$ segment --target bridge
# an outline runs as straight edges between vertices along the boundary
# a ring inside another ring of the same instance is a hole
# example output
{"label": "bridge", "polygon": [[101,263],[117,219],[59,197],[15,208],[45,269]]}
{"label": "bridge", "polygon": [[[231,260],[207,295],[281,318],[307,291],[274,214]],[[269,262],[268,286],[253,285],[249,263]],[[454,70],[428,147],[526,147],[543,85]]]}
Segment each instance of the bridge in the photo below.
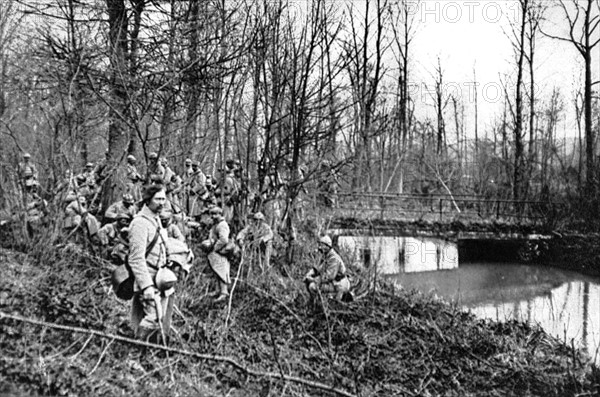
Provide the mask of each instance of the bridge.
{"label": "bridge", "polygon": [[443,237],[454,240],[476,239],[513,240],[546,239],[551,237],[552,229],[550,224],[559,207],[554,203],[535,201],[518,201],[495,198],[491,199],[473,195],[432,195],[352,192],[317,192],[311,198],[311,203],[321,218],[325,219],[324,228],[334,235],[359,235]]}

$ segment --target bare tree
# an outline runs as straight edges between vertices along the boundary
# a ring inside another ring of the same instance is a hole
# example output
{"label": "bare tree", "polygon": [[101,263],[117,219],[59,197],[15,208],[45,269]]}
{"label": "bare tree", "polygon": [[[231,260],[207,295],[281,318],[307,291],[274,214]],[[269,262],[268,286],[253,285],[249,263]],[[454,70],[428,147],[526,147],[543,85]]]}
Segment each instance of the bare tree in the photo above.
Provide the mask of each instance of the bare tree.
{"label": "bare tree", "polygon": [[542,29],[543,34],[554,39],[570,43],[575,47],[583,59],[584,63],[585,75],[583,94],[584,124],[586,147],[586,191],[589,197],[595,194],[596,187],[595,150],[596,132],[593,128],[592,112],[593,86],[600,83],[600,80],[594,80],[592,73],[592,55],[593,49],[600,44],[600,37],[597,33],[600,23],[600,0],[572,0],[568,2],[564,0],[559,0],[559,6],[566,20],[568,31],[566,35],[551,34],[546,28]]}

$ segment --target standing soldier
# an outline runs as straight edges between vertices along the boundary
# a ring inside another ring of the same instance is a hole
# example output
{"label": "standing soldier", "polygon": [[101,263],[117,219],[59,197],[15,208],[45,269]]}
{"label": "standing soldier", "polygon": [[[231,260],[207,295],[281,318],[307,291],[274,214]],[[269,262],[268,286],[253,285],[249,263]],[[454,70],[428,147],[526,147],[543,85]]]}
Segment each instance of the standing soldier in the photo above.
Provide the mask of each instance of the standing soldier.
{"label": "standing soldier", "polygon": [[236,238],[238,245],[246,247],[257,253],[256,257],[258,258],[260,268],[262,272],[269,269],[270,265],[270,260],[274,235],[272,230],[269,225],[265,222],[265,216],[260,212],[258,212],[253,215],[252,223],[248,225],[238,233]]}
{"label": "standing soldier", "polygon": [[223,301],[229,296],[228,288],[230,281],[230,264],[225,251],[228,248],[230,231],[229,226],[223,216],[223,210],[219,207],[214,207],[209,210],[212,222],[209,238],[202,243],[203,247],[208,253],[209,266],[213,271],[217,279],[218,285],[218,289],[214,295],[218,295],[215,302]]}
{"label": "standing soldier", "polygon": [[184,163],[184,169],[182,174],[184,183],[189,179],[194,172],[192,168],[192,160],[188,158],[187,158]]}
{"label": "standing soldier", "polygon": [[223,215],[226,221],[230,223],[234,216],[234,205],[237,201],[239,190],[234,178],[233,171],[229,168],[225,169],[220,169],[218,180],[218,186],[215,192],[216,201],[221,202],[223,209]]}
{"label": "standing soldier", "polygon": [[161,157],[160,160],[160,164],[163,168],[164,169],[163,178],[163,184],[167,185],[171,180],[172,176],[175,175],[174,171],[169,167],[167,158],[165,157]]}
{"label": "standing soldier", "polygon": [[206,177],[200,168],[200,164],[198,161],[194,161],[192,167],[193,173],[189,180],[189,184],[187,188],[188,198],[188,212],[189,216],[197,219],[201,215],[204,210],[204,202],[208,197],[208,192],[206,186]]}
{"label": "standing soldier", "polygon": [[162,335],[166,335],[170,329],[170,324],[173,304],[174,282],[163,283],[164,279],[157,277],[159,270],[167,266],[166,248],[165,243],[167,239],[166,233],[160,224],[159,214],[165,204],[166,198],[166,192],[164,186],[157,184],[146,186],[143,195],[143,207],[133,220],[129,228],[129,264],[135,279],[131,314],[132,324],[136,337],[143,340],[147,339],[154,331],[160,330]]}
{"label": "standing soldier", "polygon": [[163,184],[165,174],[165,170],[159,161],[157,153],[152,152],[148,155],[149,163],[146,181],[147,184]]}
{"label": "standing soldier", "polygon": [[141,199],[140,185],[143,183],[143,178],[137,169],[136,165],[137,161],[136,157],[132,155],[127,155],[126,174],[126,192],[132,195],[135,201],[140,201]]}
{"label": "standing soldier", "polygon": [[77,186],[79,190],[79,194],[84,196],[88,204],[91,204],[94,197],[97,191],[97,187],[96,182],[94,171],[94,163],[88,162],[85,166],[84,170],[76,178]]}
{"label": "standing soldier", "polygon": [[31,160],[31,155],[28,153],[23,153],[23,161],[19,165],[19,175],[23,188],[25,192],[31,192],[38,183],[38,172],[35,166]]}
{"label": "standing soldier", "polygon": [[108,178],[110,169],[108,169],[109,157],[109,151],[105,151],[105,158],[99,163],[97,165],[94,170],[95,179],[95,183],[98,185],[102,185],[104,181]]}

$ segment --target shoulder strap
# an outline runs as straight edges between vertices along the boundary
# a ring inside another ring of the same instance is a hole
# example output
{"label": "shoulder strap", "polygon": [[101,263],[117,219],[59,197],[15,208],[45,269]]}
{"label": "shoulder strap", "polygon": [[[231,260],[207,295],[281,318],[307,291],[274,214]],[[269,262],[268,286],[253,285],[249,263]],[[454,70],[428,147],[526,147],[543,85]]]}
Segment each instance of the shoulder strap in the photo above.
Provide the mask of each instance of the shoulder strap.
{"label": "shoulder strap", "polygon": [[[157,223],[157,226],[154,238],[153,239],[147,247],[146,249],[145,256],[147,257],[152,250],[156,244],[158,240],[160,232],[160,223]],[[139,215],[152,222],[156,221],[152,219],[144,214],[139,214]]]}
{"label": "shoulder strap", "polygon": [[152,250],[156,244],[158,240],[160,233],[160,229],[158,226],[155,232],[155,235],[153,239],[147,247],[146,249],[145,256],[147,257]]}

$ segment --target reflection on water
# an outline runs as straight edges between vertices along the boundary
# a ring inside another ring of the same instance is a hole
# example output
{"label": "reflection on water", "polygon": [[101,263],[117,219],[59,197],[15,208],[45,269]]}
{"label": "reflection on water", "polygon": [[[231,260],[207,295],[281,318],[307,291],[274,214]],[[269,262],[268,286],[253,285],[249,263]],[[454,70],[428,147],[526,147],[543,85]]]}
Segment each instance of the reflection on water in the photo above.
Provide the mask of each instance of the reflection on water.
{"label": "reflection on water", "polygon": [[338,245],[347,252],[354,256],[354,261],[361,263],[367,267],[376,264],[379,271],[383,274],[410,273],[414,272],[433,271],[447,269],[453,269],[458,267],[458,250],[457,245],[441,239],[404,237],[374,237],[352,236],[341,236],[338,240]]}
{"label": "reflection on water", "polygon": [[505,263],[471,263],[458,265],[458,253],[454,244],[438,240],[395,237],[340,237],[338,241],[339,246],[355,256],[355,260],[368,266],[376,265],[380,271],[402,288],[433,293],[449,301],[455,302],[470,310],[479,317],[502,321],[514,319],[539,324],[549,333],[569,343],[573,340],[576,346],[587,350],[591,357],[600,363],[600,280],[590,278],[574,273],[548,267]]}

